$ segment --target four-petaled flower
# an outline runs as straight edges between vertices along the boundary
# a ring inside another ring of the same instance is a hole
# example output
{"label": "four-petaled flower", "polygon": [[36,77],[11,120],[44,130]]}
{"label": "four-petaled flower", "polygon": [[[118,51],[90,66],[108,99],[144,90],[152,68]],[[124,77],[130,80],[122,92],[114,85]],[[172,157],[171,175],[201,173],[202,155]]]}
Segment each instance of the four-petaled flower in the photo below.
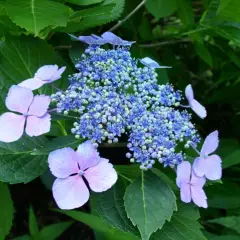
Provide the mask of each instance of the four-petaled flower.
{"label": "four-petaled flower", "polygon": [[57,177],[53,185],[53,195],[56,202],[58,206],[62,209],[72,209],[80,207],[88,201],[89,197],[89,191],[84,181],[88,181],[89,188],[95,192],[102,192],[107,190],[113,186],[117,180],[117,174],[109,160],[100,157],[97,151],[89,140],[78,146],[77,152],[70,148],[65,148],[54,151],[50,153],[48,160],[50,169],[53,175]]}
{"label": "four-petaled flower", "polygon": [[155,61],[148,57],[144,57],[146,58],[139,59],[142,64],[150,68],[154,68],[152,69],[159,68],[172,68],[168,66],[162,66],[160,65]]}
{"label": "four-petaled flower", "polygon": [[204,118],[208,115],[207,114],[205,107],[201,105],[198,101],[194,99],[194,95],[193,90],[191,85],[190,84],[186,87],[185,92],[186,97],[188,100],[190,108],[199,116],[199,117],[203,119]]}
{"label": "four-petaled flower", "polygon": [[47,112],[50,102],[50,96],[40,95],[34,96],[31,90],[20,86],[13,85],[9,90],[5,103],[7,108],[11,111],[21,113],[21,115],[10,112],[5,113],[0,116],[0,141],[7,142],[11,142],[16,141],[23,135],[24,130],[26,124],[26,134],[30,136],[37,136],[41,135],[50,131],[51,117]]}
{"label": "four-petaled flower", "polygon": [[66,67],[62,67],[59,69],[60,68],[56,65],[47,65],[40,67],[35,74],[34,77],[26,80],[17,85],[28,88],[32,90],[35,90],[41,87],[45,84],[47,84],[55,81],[61,78],[62,73],[65,71]]}
{"label": "four-petaled flower", "polygon": [[201,207],[206,208],[208,207],[208,205],[206,200],[207,198],[203,189],[204,183],[205,185],[206,180],[204,177],[200,177],[196,176],[194,172],[193,173],[191,165],[188,161],[183,161],[182,163],[177,166],[177,177],[176,181],[177,185],[180,189],[180,196],[182,201],[186,203],[190,203],[192,200],[197,206]]}
{"label": "four-petaled flower", "polygon": [[212,155],[209,156],[209,154],[213,153],[217,148],[219,144],[218,133],[218,131],[214,131],[207,136],[204,142],[201,150],[200,155],[198,158],[196,158],[193,164],[193,170],[197,176],[201,177],[205,176],[207,179],[212,180],[217,180],[221,178],[222,176],[222,168],[221,164],[222,164],[221,158],[217,155],[216,154]]}
{"label": "four-petaled flower", "polygon": [[130,41],[124,40],[111,32],[106,32],[101,35],[101,36],[106,42],[115,46],[130,46],[136,42],[137,41]]}

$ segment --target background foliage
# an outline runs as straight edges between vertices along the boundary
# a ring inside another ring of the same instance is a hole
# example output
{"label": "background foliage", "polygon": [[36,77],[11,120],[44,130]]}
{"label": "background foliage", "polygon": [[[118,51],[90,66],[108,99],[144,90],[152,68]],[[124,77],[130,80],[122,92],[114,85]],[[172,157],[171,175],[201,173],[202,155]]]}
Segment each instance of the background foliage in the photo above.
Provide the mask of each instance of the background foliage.
{"label": "background foliage", "polygon": [[[146,0],[136,13],[113,31],[125,39],[138,41],[131,50],[135,58],[148,56],[163,64],[172,66],[171,70],[159,69],[159,84],[170,82],[177,88],[183,90],[187,84],[191,83],[199,100],[205,105],[208,111],[208,117],[204,121],[194,118],[199,131],[203,137],[217,128],[220,133],[220,146],[218,153],[223,161],[224,172],[222,182],[206,186],[209,208],[200,211],[191,204],[187,205],[178,202],[179,192],[175,185],[175,176],[171,170],[161,168],[145,173],[140,173],[138,166],[120,166],[126,163],[124,150],[101,150],[101,154],[111,159],[116,166],[119,176],[117,184],[105,193],[92,195],[91,210],[88,206],[76,211],[51,211],[55,206],[49,188],[52,178],[47,171],[47,156],[52,150],[66,146],[75,147],[81,142],[70,136],[66,136],[70,128],[66,118],[57,116],[53,117],[52,129],[47,137],[30,138],[26,137],[17,142],[9,144],[0,143],[0,209],[0,239],[87,239],[107,240],[118,239],[130,240],[135,239],[170,240],[204,240],[240,240],[240,188],[239,184],[240,162],[240,149],[239,145],[240,127],[239,123],[240,117],[240,0]],[[108,30],[121,20],[140,4],[139,0],[0,0],[0,109],[2,113],[5,109],[4,100],[9,86],[31,77],[40,66],[46,64],[67,65],[67,70],[63,76],[63,80],[57,82],[58,87],[65,88],[68,84],[67,76],[75,71],[74,64],[77,56],[81,53],[83,44],[72,41],[68,33],[72,33],[77,36],[94,33],[99,35]],[[41,89],[41,93],[50,93],[54,91],[49,85]],[[188,155],[194,157],[194,153],[189,150]]]}

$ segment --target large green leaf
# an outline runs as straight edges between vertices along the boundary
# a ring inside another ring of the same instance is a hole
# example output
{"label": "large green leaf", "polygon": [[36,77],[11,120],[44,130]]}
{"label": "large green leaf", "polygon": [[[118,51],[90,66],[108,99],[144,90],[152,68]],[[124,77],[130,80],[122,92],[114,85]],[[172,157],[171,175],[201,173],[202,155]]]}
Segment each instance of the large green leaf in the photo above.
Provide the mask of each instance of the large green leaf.
{"label": "large green leaf", "polygon": [[1,211],[0,218],[0,239],[5,239],[6,235],[8,235],[9,232],[11,228],[14,215],[14,209],[13,204],[9,190],[7,185],[1,182],[0,183],[0,195],[1,193],[0,202],[0,213]]}
{"label": "large green leaf", "polygon": [[218,218],[211,220],[209,220],[209,222],[218,224],[231,229],[237,231],[240,235],[240,227],[239,229],[240,223],[240,216],[229,216],[231,217],[226,217]]}
{"label": "large green leaf", "polygon": [[177,0],[167,0],[169,1],[161,0],[147,0],[146,2],[146,6],[149,11],[153,14],[153,16],[159,19],[159,18],[168,16],[175,12],[178,6]]}
{"label": "large green leaf", "polygon": [[179,17],[184,25],[185,26],[187,27],[193,25],[194,23],[194,15],[192,5],[190,0],[178,0],[178,13]]}
{"label": "large green leaf", "polygon": [[34,179],[42,174],[46,170],[47,166],[47,160],[46,156],[32,156],[31,154],[36,148],[40,148],[45,142],[46,144],[47,139],[43,137],[33,138],[35,137],[22,137],[19,141],[11,143],[6,143],[0,142],[0,181],[12,183],[26,183]]}
{"label": "large green leaf", "polygon": [[117,228],[125,232],[133,232],[137,234],[138,234],[136,230],[129,219],[128,218],[124,208],[124,203],[123,199],[126,187],[127,187],[127,183],[121,178],[119,178],[116,184],[109,190],[105,192],[97,194],[98,193],[96,193],[92,195],[94,203],[94,209],[98,215],[110,225]]}
{"label": "large green leaf", "polygon": [[37,220],[33,210],[32,205],[29,210],[29,231],[31,236],[34,236],[38,234],[39,232],[39,230]]}
{"label": "large green leaf", "polygon": [[6,15],[1,15],[0,13],[0,36],[3,36],[7,34],[8,33],[16,34],[20,34],[22,31],[22,29],[11,21],[11,19]]}
{"label": "large green leaf", "polygon": [[217,15],[221,17],[226,20],[237,21],[235,22],[240,22],[240,1],[238,0],[220,0],[220,4],[217,13]]}
{"label": "large green leaf", "polygon": [[103,2],[103,0],[67,0],[67,2],[78,5],[83,6],[88,5],[95,4]]}
{"label": "large green leaf", "polygon": [[153,232],[154,232],[158,229],[161,229],[166,220],[170,221],[173,211],[177,209],[176,202],[176,198],[170,187],[164,182],[161,178],[149,171],[146,172],[142,171],[141,176],[134,181],[127,189],[124,198],[125,203],[124,203],[127,214],[133,224],[137,226],[141,234],[143,240],[148,240]]}
{"label": "large green leaf", "polygon": [[198,221],[197,221],[200,217],[199,213],[197,208],[192,205],[181,204],[177,212],[173,214],[171,221],[171,222],[166,222],[162,229],[157,231],[152,237],[151,239],[154,240],[185,240],[189,239],[194,240],[206,240],[200,229],[202,228]]}
{"label": "large green leaf", "polygon": [[41,30],[45,28],[50,26],[54,27],[59,26],[66,26],[70,13],[70,8],[62,4],[53,1],[45,0],[7,0],[5,6],[7,11],[10,18],[18,25],[26,29],[30,32],[38,36]]}
{"label": "large green leaf", "polygon": [[198,56],[211,67],[212,67],[212,61],[213,63],[212,57],[208,49],[203,43],[197,42],[195,44],[195,49]]}

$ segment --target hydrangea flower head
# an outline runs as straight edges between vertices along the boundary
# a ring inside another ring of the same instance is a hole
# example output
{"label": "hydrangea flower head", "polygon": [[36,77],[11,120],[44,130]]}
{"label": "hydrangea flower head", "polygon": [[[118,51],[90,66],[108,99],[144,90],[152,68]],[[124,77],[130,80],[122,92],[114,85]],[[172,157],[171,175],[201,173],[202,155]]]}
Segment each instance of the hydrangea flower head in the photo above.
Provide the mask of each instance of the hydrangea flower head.
{"label": "hydrangea flower head", "polygon": [[51,117],[47,112],[50,102],[50,97],[44,95],[40,95],[34,96],[31,90],[20,86],[13,85],[9,90],[6,100],[6,107],[11,111],[20,113],[21,115],[10,112],[5,113],[0,116],[0,141],[7,142],[13,142],[18,140],[23,134],[25,127],[26,134],[30,136],[37,136],[41,135],[50,131],[50,124]]}
{"label": "hydrangea flower head", "polygon": [[35,90],[41,87],[45,84],[53,82],[61,78],[62,73],[65,71],[66,67],[62,67],[59,69],[60,68],[56,65],[47,65],[40,67],[35,74],[34,77],[29,79],[25,80],[18,85],[24,87],[31,89],[31,90]]}
{"label": "hydrangea flower head", "polygon": [[85,204],[88,200],[90,195],[88,188],[83,179],[83,178],[87,181],[89,186],[92,191],[97,192],[102,192],[107,190],[113,186],[117,180],[117,174],[112,165],[107,159],[100,158],[98,153],[90,141],[86,141],[78,147],[77,152],[70,148],[65,148],[54,151],[50,153],[48,160],[50,169],[53,175],[58,178],[54,182],[52,190],[54,198],[58,206],[62,209],[72,209],[80,207]]}
{"label": "hydrangea flower head", "polygon": [[188,99],[189,105],[192,110],[201,118],[205,118],[207,115],[207,113],[205,107],[200,104],[195,98],[194,100],[194,95],[193,90],[191,85],[190,84],[186,87],[185,92],[186,98]]}
{"label": "hydrangea flower head", "polygon": [[207,179],[212,180],[217,180],[221,179],[222,175],[222,165],[221,167],[222,162],[221,158],[217,155],[216,154],[210,155],[212,153],[216,150],[219,144],[218,133],[218,131],[214,131],[207,136],[203,144],[199,157],[195,159],[193,166],[194,171],[197,176],[201,177],[205,176]]}
{"label": "hydrangea flower head", "polygon": [[180,192],[181,200],[186,203],[190,203],[192,200],[197,206],[201,207],[206,208],[208,207],[206,194],[205,193],[203,189],[203,187],[205,184],[206,180],[204,177],[200,177],[196,176],[194,172],[193,173],[191,165],[188,161],[183,161],[182,163],[177,166],[177,177],[176,182],[178,187],[180,188]]}

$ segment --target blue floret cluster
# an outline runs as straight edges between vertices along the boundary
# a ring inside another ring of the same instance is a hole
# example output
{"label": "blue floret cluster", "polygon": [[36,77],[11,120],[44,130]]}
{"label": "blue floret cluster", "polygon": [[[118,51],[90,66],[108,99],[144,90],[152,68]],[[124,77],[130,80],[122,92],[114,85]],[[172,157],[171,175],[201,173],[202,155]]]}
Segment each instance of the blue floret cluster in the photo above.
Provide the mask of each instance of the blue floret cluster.
{"label": "blue floret cluster", "polygon": [[[93,35],[88,37],[91,41],[83,37],[79,40],[89,44],[85,51],[80,57],[76,66],[78,72],[69,77],[70,85],[66,91],[56,93],[52,95],[52,101],[56,103],[57,111],[66,115],[72,112],[78,113],[79,117],[74,123],[71,131],[78,138],[82,137],[90,140],[97,145],[101,143],[113,144],[119,142],[123,137],[128,139],[127,147],[129,151],[126,155],[130,161],[139,163],[141,169],[146,170],[152,167],[155,162],[163,163],[166,166],[174,167],[183,161],[185,157],[183,152],[177,152],[177,145],[182,144],[187,148],[191,145],[195,147],[200,140],[194,125],[191,122],[191,115],[185,110],[180,109],[179,107],[182,96],[180,91],[175,91],[171,84],[161,85],[157,84],[157,76],[156,69],[143,61],[131,57],[129,50],[131,44],[127,41],[123,40],[125,44],[121,44],[121,40],[117,35],[114,43],[114,37],[104,40],[99,37]],[[104,49],[103,43],[109,43],[114,46],[110,49]],[[100,40],[101,44],[97,44]]]}

